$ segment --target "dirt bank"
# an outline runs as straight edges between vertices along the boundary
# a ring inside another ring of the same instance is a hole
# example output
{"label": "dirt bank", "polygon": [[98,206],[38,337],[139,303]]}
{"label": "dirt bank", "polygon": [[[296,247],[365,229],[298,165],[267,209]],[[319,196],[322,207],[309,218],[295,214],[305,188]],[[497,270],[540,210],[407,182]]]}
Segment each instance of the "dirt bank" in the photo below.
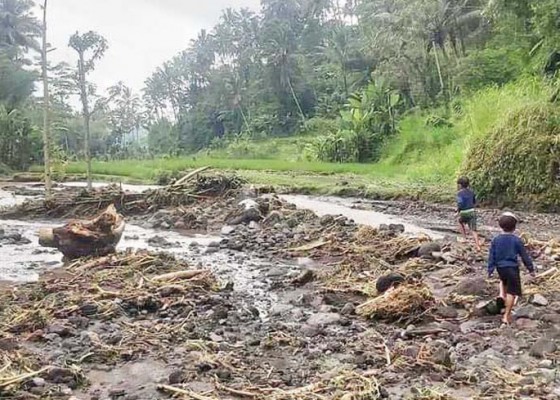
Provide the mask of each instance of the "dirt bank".
{"label": "dirt bank", "polygon": [[[400,203],[353,204],[331,199],[319,204],[305,197],[289,199],[317,209],[319,216],[271,195],[259,196],[243,187],[213,197],[201,196],[188,204],[127,215],[129,222],[117,256],[61,266],[58,254],[35,253],[35,227],[60,220],[0,221],[5,230],[2,254],[21,249],[20,258],[13,259],[7,279],[32,280],[40,275],[40,281],[23,284],[2,292],[0,348],[5,365],[0,371],[0,397],[18,399],[165,399],[175,395],[188,399],[402,399],[535,398],[558,399],[557,342],[560,338],[560,294],[556,242],[529,242],[543,269],[553,272],[525,286],[527,296],[518,307],[516,325],[500,329],[499,316],[490,316],[478,304],[495,296],[494,286],[483,278],[484,255],[444,234],[436,217],[445,220],[448,210],[406,208]],[[391,298],[377,298],[375,278],[388,272],[399,272],[409,278],[406,291]],[[388,211],[400,218],[356,213],[352,206]],[[350,218],[369,217],[370,224],[385,224],[379,229],[361,226]],[[525,217],[528,228],[538,233],[544,220]],[[421,250],[437,236],[437,254]],[[197,272],[167,279],[162,275],[184,271]],[[333,214],[345,213],[349,215],[327,215],[330,202]],[[414,216],[419,215],[426,223],[415,223]],[[25,268],[35,262],[32,276]]]}

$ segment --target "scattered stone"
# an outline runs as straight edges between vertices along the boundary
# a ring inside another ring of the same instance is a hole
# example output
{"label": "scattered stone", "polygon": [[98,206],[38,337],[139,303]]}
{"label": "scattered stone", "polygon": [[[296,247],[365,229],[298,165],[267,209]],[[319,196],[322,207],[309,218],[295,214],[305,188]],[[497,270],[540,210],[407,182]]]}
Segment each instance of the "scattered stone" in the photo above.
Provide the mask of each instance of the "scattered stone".
{"label": "scattered stone", "polygon": [[541,318],[544,322],[548,322],[554,324],[560,324],[560,314],[546,314],[541,317]]}
{"label": "scattered stone", "polygon": [[55,334],[61,337],[65,337],[74,336],[75,334],[75,330],[67,326],[62,325],[58,324],[53,324],[49,326],[48,325],[47,332],[50,334]]}
{"label": "scattered stone", "polygon": [[557,376],[557,371],[554,369],[538,369],[537,371],[537,375],[540,379],[540,380],[544,381],[544,384],[548,384],[553,382],[556,380]]}
{"label": "scattered stone", "polygon": [[516,327],[522,330],[534,330],[538,328],[538,321],[533,320],[526,318],[516,318],[515,323]]}
{"label": "scattered stone", "polygon": [[36,377],[31,380],[30,385],[33,387],[44,387],[46,383],[45,379],[38,377]]}
{"label": "scattered stone", "polygon": [[552,362],[554,361],[547,359],[545,359],[539,362],[539,368],[553,368],[554,363]]}
{"label": "scattered stone", "polygon": [[126,391],[123,389],[111,389],[109,392],[109,398],[110,396],[111,400],[115,400],[118,398],[123,397],[126,395]]}
{"label": "scattered stone", "polygon": [[549,303],[547,299],[543,296],[539,294],[535,294],[531,300],[531,303],[535,305],[544,307],[548,305]]}
{"label": "scattered stone", "polygon": [[347,316],[354,315],[355,313],[356,308],[353,303],[348,303],[346,304],[345,304],[341,311],[341,315]]}
{"label": "scattered stone", "polygon": [[303,336],[308,337],[314,337],[320,334],[320,327],[317,325],[304,324],[301,328],[300,330]]}
{"label": "scattered stone", "polygon": [[528,386],[536,384],[534,378],[530,376],[527,376],[522,378],[518,381],[518,385],[523,386]]}
{"label": "scattered stone", "polygon": [[531,305],[521,307],[515,311],[515,314],[516,318],[521,318],[536,319],[539,312],[539,310],[535,307]]}
{"label": "scattered stone", "polygon": [[389,273],[378,278],[376,282],[376,289],[379,295],[380,294],[384,293],[392,287],[396,287],[405,280],[403,276],[399,274],[395,273]]}
{"label": "scattered stone", "polygon": [[46,380],[53,383],[58,384],[65,384],[70,382],[75,379],[74,372],[70,369],[61,368],[57,367],[52,367],[46,374]]}
{"label": "scattered stone", "polygon": [[461,281],[455,288],[453,292],[459,295],[468,296],[485,296],[489,291],[489,285],[484,277],[477,277],[475,278],[467,278]]}
{"label": "scattered stone", "polygon": [[530,355],[539,358],[543,358],[547,355],[553,354],[557,349],[557,345],[551,340],[547,338],[541,338],[531,347],[530,351]]}
{"label": "scattered stone", "polygon": [[290,282],[297,287],[306,285],[308,283],[314,280],[315,276],[314,272],[311,270],[305,270]]}
{"label": "scattered stone", "polygon": [[148,239],[147,242],[150,246],[160,248],[170,248],[174,246],[173,244],[163,237],[159,236],[156,235]]}
{"label": "scattered stone", "polygon": [[509,365],[508,370],[514,373],[518,374],[522,372],[523,368],[520,364],[514,364],[510,366]]}
{"label": "scattered stone", "polygon": [[448,306],[441,306],[437,308],[435,312],[439,317],[447,319],[454,319],[458,317],[458,312],[455,308]]}
{"label": "scattered stone", "polygon": [[174,229],[179,230],[185,230],[187,229],[187,225],[182,221],[177,221],[174,225]]}
{"label": "scattered stone", "polygon": [[169,375],[168,380],[169,384],[174,385],[180,384],[185,382],[185,378],[186,378],[184,373],[182,370],[178,370],[173,372]]}
{"label": "scattered stone", "polygon": [[226,236],[230,235],[235,232],[236,228],[235,226],[231,226],[227,225],[222,227],[221,232],[222,235]]}
{"label": "scattered stone", "polygon": [[418,257],[425,258],[433,258],[433,253],[437,253],[441,252],[441,247],[439,243],[433,242],[422,244],[418,250]]}
{"label": "scattered stone", "polygon": [[308,319],[307,324],[313,326],[317,326],[324,327],[340,323],[342,318],[340,314],[334,313],[318,313],[314,314]]}

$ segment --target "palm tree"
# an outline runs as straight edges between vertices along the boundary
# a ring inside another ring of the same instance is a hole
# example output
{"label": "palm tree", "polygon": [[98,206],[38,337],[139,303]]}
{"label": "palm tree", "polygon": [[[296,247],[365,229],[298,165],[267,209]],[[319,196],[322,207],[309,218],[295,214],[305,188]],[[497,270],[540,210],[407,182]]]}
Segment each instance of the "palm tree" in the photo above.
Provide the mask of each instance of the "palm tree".
{"label": "palm tree", "polygon": [[0,48],[6,51],[12,60],[19,60],[24,53],[30,49],[40,51],[41,47],[38,38],[40,38],[42,33],[41,23],[32,15],[33,2],[29,0],[0,0]]}

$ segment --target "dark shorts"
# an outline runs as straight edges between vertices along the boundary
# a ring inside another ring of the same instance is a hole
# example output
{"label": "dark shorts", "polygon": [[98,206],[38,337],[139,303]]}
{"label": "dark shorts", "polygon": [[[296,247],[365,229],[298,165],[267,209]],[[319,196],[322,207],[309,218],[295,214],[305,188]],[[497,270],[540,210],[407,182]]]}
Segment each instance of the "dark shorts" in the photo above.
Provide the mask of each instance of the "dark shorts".
{"label": "dark shorts", "polygon": [[497,268],[500,279],[504,285],[506,290],[506,294],[522,297],[522,287],[521,283],[520,272],[518,268]]}
{"label": "dark shorts", "polygon": [[473,211],[461,211],[459,215],[459,222],[464,225],[467,225],[471,231],[477,231],[477,218],[476,211],[472,210]]}

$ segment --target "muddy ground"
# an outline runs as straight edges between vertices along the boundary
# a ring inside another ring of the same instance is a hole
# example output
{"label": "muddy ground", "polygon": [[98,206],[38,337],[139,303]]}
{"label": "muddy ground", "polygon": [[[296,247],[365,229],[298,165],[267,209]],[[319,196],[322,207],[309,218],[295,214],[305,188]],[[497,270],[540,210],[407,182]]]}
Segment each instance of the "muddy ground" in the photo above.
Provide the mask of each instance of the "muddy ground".
{"label": "muddy ground", "polygon": [[[502,398],[557,399],[560,395],[558,370],[560,330],[560,301],[557,245],[553,238],[557,216],[522,213],[522,229],[536,238],[528,244],[545,276],[525,284],[526,296],[517,307],[514,326],[501,328],[500,319],[480,306],[495,296],[496,282],[484,279],[485,252],[477,253],[469,243],[457,243],[452,208],[419,203],[384,203],[349,199],[318,199],[302,196],[274,197],[243,188],[187,205],[127,216],[127,227],[115,258],[83,261],[63,266],[58,252],[38,247],[36,231],[41,226],[62,224],[64,220],[21,216],[15,220],[0,220],[0,277],[4,286],[0,315],[0,352],[5,367],[0,367],[0,399],[165,399],[175,396],[188,399],[498,399]],[[408,276],[410,290],[429,294],[410,306],[414,299],[391,298],[371,314],[361,305],[376,298],[375,279],[393,270]],[[41,195],[36,187],[4,187],[4,205]],[[200,279],[158,282],[160,274],[187,269],[206,271]],[[498,210],[481,211],[482,229],[490,238]],[[438,251],[419,252],[436,241]],[[62,193],[77,189],[60,188]]]}

